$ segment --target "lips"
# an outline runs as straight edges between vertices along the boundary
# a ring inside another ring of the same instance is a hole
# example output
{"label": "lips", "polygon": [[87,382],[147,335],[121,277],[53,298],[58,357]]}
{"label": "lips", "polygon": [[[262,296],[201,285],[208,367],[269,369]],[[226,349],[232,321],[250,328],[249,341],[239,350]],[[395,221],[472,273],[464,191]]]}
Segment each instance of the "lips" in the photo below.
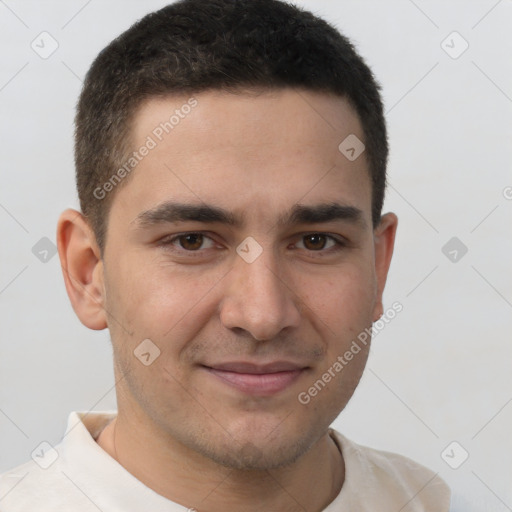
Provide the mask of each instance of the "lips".
{"label": "lips", "polygon": [[268,396],[282,391],[288,387],[305,371],[307,367],[291,362],[283,361],[277,361],[264,364],[258,364],[247,362],[231,362],[219,363],[208,366],[203,366],[212,376],[218,379],[223,383],[237,389],[243,393],[262,396]]}
{"label": "lips", "polygon": [[246,374],[268,374],[280,372],[294,371],[303,368],[299,365],[291,362],[281,361],[278,361],[265,364],[257,364],[246,362],[230,362],[211,365],[211,368],[217,370],[231,372]]}

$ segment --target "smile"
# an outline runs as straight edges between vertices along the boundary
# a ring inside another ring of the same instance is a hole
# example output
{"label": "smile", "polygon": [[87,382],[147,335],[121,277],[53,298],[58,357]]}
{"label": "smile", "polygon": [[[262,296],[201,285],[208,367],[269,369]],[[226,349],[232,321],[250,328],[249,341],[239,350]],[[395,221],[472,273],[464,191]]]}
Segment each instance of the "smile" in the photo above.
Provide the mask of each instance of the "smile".
{"label": "smile", "polygon": [[297,380],[302,373],[306,370],[306,367],[301,367],[292,363],[279,362],[261,366],[248,363],[227,363],[211,366],[202,366],[210,374],[224,383],[244,393],[259,396],[267,396],[275,394],[284,390]]}

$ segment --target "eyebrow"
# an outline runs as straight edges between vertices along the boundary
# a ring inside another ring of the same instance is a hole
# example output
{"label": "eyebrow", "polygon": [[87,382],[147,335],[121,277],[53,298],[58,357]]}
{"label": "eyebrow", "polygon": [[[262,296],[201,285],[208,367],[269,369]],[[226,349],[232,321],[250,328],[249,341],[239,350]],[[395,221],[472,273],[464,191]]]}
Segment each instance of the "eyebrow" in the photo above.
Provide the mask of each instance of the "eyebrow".
{"label": "eyebrow", "polygon": [[[212,224],[218,223],[236,227],[243,227],[246,216],[238,216],[229,211],[217,206],[206,204],[194,204],[166,201],[153,208],[140,212],[132,222],[136,224],[136,228],[145,228],[165,223],[193,221]],[[356,207],[335,202],[312,205],[295,204],[288,213],[280,215],[276,223],[279,227],[301,224],[309,224],[326,223],[340,220],[366,227],[363,211]]]}

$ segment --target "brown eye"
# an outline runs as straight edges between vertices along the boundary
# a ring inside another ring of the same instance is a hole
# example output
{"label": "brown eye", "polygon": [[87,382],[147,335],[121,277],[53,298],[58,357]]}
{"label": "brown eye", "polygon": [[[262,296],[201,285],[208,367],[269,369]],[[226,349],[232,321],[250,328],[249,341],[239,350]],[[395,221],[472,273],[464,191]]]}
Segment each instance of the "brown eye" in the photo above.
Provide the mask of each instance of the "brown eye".
{"label": "brown eye", "polygon": [[324,248],[326,244],[327,237],[322,234],[314,233],[316,234],[309,234],[303,237],[304,242],[304,246],[309,250],[320,250]]}
{"label": "brown eye", "polygon": [[200,249],[203,243],[203,235],[199,233],[189,233],[191,234],[181,235],[179,239],[180,246],[184,249],[192,251]]}
{"label": "brown eye", "polygon": [[307,251],[312,257],[314,253],[318,253],[318,256],[333,254],[344,249],[347,246],[344,240],[329,234],[319,232],[321,233],[311,233],[301,236],[301,237],[297,244],[298,248]]}
{"label": "brown eye", "polygon": [[193,256],[196,257],[204,256],[215,247],[215,241],[210,237],[200,232],[187,232],[166,237],[160,240],[159,244],[164,250],[169,251],[181,256],[192,256],[192,253],[198,253]]}

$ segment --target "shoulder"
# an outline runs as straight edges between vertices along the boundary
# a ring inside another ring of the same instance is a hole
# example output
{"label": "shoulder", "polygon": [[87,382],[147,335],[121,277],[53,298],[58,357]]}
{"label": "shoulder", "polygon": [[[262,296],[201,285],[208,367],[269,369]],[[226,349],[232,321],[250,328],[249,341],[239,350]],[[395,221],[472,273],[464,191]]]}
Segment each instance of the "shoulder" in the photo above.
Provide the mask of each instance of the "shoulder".
{"label": "shoulder", "polygon": [[338,432],[331,429],[331,435],[338,443],[342,451],[345,462],[345,492],[351,496],[354,503],[358,500],[374,507],[384,509],[392,505],[403,511],[425,511],[448,512],[450,508],[451,493],[449,487],[436,473],[422,465],[400,454],[379,450],[358,444],[348,439]]}
{"label": "shoulder", "polygon": [[0,474],[0,511],[5,512],[25,512],[29,511],[48,512],[54,512],[62,510],[84,511],[93,510],[97,512],[97,508],[91,508],[91,502],[76,483],[76,474],[82,472],[84,463],[94,457],[94,450],[99,450],[91,435],[95,433],[111,419],[112,413],[89,413],[87,417],[87,425],[82,422],[84,413],[72,412],[69,416],[66,434],[58,444],[53,446],[46,442],[40,444],[37,450],[32,453],[32,459],[10,470]]}
{"label": "shoulder", "polygon": [[42,512],[49,512],[64,504],[67,495],[65,477],[56,464],[46,469],[42,468],[33,461],[29,461],[11,470],[0,474],[0,496],[2,507],[2,512],[24,512],[30,510],[35,510]]}

